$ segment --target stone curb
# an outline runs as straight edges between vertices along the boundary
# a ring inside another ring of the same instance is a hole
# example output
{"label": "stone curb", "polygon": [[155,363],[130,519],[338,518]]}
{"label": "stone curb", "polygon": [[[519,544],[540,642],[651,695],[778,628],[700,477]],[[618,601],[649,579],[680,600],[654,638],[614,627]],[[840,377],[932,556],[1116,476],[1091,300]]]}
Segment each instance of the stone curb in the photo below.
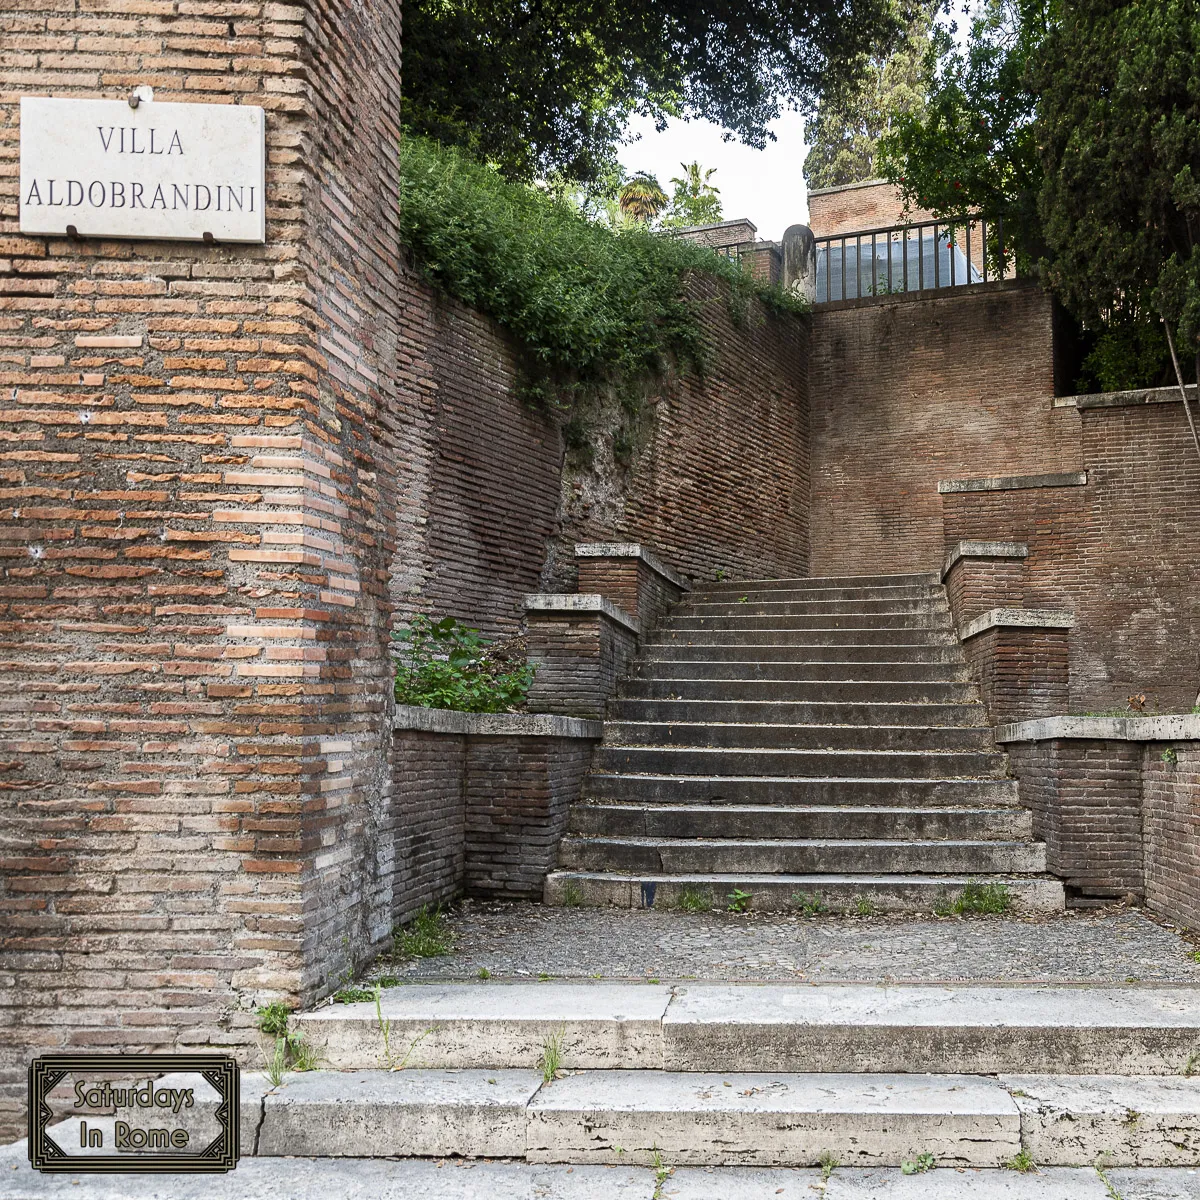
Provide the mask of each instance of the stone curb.
{"label": "stone curb", "polygon": [[939,494],[991,491],[1020,490],[1039,488],[1085,486],[1088,480],[1087,471],[1062,473],[1051,473],[1022,476],[987,477],[943,480],[938,482]]}
{"label": "stone curb", "polygon": [[992,628],[1042,628],[1069,629],[1075,627],[1074,613],[1064,610],[1024,609],[1020,608],[993,608],[965,622],[959,630],[959,640],[965,641]]}
{"label": "stone curb", "polygon": [[598,613],[636,634],[640,634],[640,628],[635,620],[621,608],[606,597],[599,594],[547,594],[528,594],[524,598],[524,608],[528,612],[563,614]]}
{"label": "stone curb", "polygon": [[1183,741],[1200,740],[1200,715],[1176,714],[1178,715],[1109,718],[1062,715],[1000,725],[996,728],[996,741],[1001,742],[1023,742],[1056,739],[1115,740],[1128,741]]}
{"label": "stone curb", "polygon": [[598,740],[603,736],[603,721],[557,715],[533,713],[508,713],[480,714],[415,706],[397,706],[393,720],[393,730],[398,731],[414,731],[443,734],[487,736],[559,737]]}

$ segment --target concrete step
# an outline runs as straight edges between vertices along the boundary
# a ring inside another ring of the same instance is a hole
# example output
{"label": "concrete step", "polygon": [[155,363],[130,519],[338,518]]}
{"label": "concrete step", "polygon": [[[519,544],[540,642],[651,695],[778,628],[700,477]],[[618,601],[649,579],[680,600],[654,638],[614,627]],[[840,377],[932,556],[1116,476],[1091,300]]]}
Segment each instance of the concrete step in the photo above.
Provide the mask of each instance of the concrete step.
{"label": "concrete step", "polygon": [[715,808],[737,805],[801,807],[819,806],[948,807],[1018,808],[1020,803],[1015,779],[940,779],[835,777],[697,776],[658,773],[634,774],[596,770],[585,779],[584,796],[586,801],[605,800],[652,805],[698,805]]}
{"label": "concrete step", "polygon": [[714,594],[735,591],[743,591],[748,588],[812,590],[841,589],[849,588],[868,590],[891,587],[937,588],[940,584],[940,575],[936,572],[857,576],[828,576],[793,577],[774,579],[726,580],[706,583],[702,592]]}
{"label": "concrete step", "polygon": [[[1170,1077],[1183,1073],[1200,1037],[1200,993],[1186,986],[982,986],[838,984],[809,985],[590,983],[490,983],[410,984],[382,991],[378,1011],[374,1002],[327,1006],[299,1016],[294,1023],[329,1068],[378,1069],[403,1063],[410,1069],[535,1069],[549,1040],[555,1038],[563,1069],[710,1071],[732,1068],[760,1071],[1095,1075],[1118,1074]],[[1200,1090],[1200,1075],[1189,1085]]]}
{"label": "concrete step", "polygon": [[947,630],[953,627],[949,609],[916,613],[904,612],[887,612],[792,615],[756,615],[747,611],[734,612],[727,615],[671,615],[661,626],[664,633],[685,635],[690,631],[713,630],[773,630],[781,632],[812,630]]}
{"label": "concrete step", "polygon": [[713,680],[673,678],[639,679],[627,679],[621,689],[621,698],[637,699],[694,700],[789,701],[795,703],[843,702],[858,703],[909,703],[966,704],[978,702],[978,692],[974,683],[912,680],[877,681],[832,680]]}
{"label": "concrete step", "polygon": [[802,647],[887,646],[890,652],[893,647],[952,647],[955,655],[961,653],[955,632],[950,628],[852,628],[828,626],[824,628],[792,629],[768,628],[698,628],[685,631],[664,627],[657,634],[662,643],[700,647],[714,645],[734,647],[785,646]]}
{"label": "concrete step", "polygon": [[802,703],[770,701],[619,699],[608,704],[609,721],[657,722],[664,724],[706,722],[722,723],[843,725],[861,727],[874,725],[951,727],[964,729],[986,727],[986,714],[982,704],[812,702]]}
{"label": "concrete step", "polygon": [[943,1166],[984,1167],[1004,1164],[1023,1148],[1040,1147],[1034,1161],[1047,1166],[1086,1164],[1105,1154],[1108,1163],[1194,1164],[1197,1151],[1197,1081],[1184,1079],[1009,1076],[999,1079],[967,1074],[724,1072],[641,1070],[567,1072],[548,1083],[530,1070],[446,1071],[322,1071],[294,1075],[264,1096],[256,1149],[260,1157],[308,1155],[364,1158],[417,1155],[523,1159],[529,1162],[620,1165],[807,1166],[832,1158],[844,1169],[872,1165],[896,1166],[926,1153]]}
{"label": "concrete step", "polygon": [[890,666],[908,663],[963,665],[964,660],[958,643],[939,645],[904,644],[879,645],[713,644],[696,645],[675,641],[643,643],[641,662],[674,661],[684,662],[801,663],[806,665],[849,663]]}
{"label": "concrete step", "polygon": [[1065,908],[1063,886],[1058,880],[1034,877],[1005,876],[976,880],[965,877],[898,874],[878,875],[707,873],[672,875],[646,872],[633,876],[598,872],[554,871],[546,877],[543,896],[545,904],[561,906],[569,899],[583,906],[627,908],[680,908],[687,897],[706,894],[715,907],[722,908],[735,891],[744,893],[744,911],[802,911],[806,904],[818,902],[831,912],[930,913],[953,903],[969,884],[990,883],[1006,886],[1014,912],[1056,912]]}
{"label": "concrete step", "polygon": [[609,720],[605,725],[605,744],[609,746],[665,746],[731,748],[930,751],[937,752],[995,750],[991,727],[982,726],[884,725],[678,722]]}
{"label": "concrete step", "polygon": [[924,663],[920,662],[875,663],[863,662],[813,662],[781,660],[735,661],[649,659],[636,662],[630,674],[635,678],[679,678],[721,680],[742,680],[891,682],[896,681],[967,682],[970,677],[965,664],[949,662]]}
{"label": "concrete step", "polygon": [[1032,837],[1032,812],[1022,808],[817,807],[794,807],[751,805],[704,806],[612,804],[586,802],[573,805],[569,815],[569,832],[576,835],[620,837],[721,838],[776,838],[799,839],[846,837],[905,839],[919,841],[941,841],[956,837],[974,841],[1026,841]]}
{"label": "concrete step", "polygon": [[603,744],[597,749],[592,765],[598,771],[643,774],[719,775],[728,776],[763,775],[775,777],[948,778],[1003,778],[1008,770],[1005,757],[1000,753],[972,751],[921,751],[794,749],[755,748],[749,749],[693,747],[617,746]]}
{"label": "concrete step", "polygon": [[558,864],[562,870],[663,874],[859,874],[1032,874],[1046,871],[1045,844],[1020,841],[984,841],[950,840],[922,841],[847,837],[844,829],[840,838],[819,839],[615,837],[569,835],[561,839]]}
{"label": "concrete step", "polygon": [[672,610],[672,617],[700,617],[733,615],[776,616],[805,616],[817,614],[842,615],[859,615],[876,613],[895,614],[940,615],[949,613],[948,603],[943,595],[928,595],[894,598],[869,598],[839,599],[798,597],[771,599],[746,594],[746,599],[720,599],[691,595]]}

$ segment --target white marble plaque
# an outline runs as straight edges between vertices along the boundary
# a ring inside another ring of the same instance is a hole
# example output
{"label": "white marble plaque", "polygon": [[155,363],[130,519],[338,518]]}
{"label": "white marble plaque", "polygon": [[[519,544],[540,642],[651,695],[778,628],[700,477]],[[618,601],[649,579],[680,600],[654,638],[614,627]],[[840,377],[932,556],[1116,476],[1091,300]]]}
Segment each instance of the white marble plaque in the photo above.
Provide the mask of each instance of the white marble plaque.
{"label": "white marble plaque", "polygon": [[135,109],[123,100],[27,98],[21,98],[20,141],[20,230],[32,234],[69,234],[85,237],[106,237],[205,240],[206,233],[219,242],[265,242],[265,121],[262,107],[234,105],[141,101]]}

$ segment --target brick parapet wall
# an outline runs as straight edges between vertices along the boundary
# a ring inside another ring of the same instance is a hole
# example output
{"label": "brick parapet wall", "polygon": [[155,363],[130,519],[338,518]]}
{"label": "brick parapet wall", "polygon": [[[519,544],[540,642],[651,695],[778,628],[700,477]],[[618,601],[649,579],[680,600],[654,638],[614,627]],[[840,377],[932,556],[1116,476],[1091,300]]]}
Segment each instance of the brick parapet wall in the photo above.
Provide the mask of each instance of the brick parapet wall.
{"label": "brick parapet wall", "polygon": [[1144,894],[1142,807],[1143,746],[1136,742],[1097,740],[1056,739],[1005,744],[1013,774],[1018,778],[1022,803],[1033,811],[1034,838],[1046,841],[1048,869],[1062,878],[1066,886],[1086,896],[1107,897]]}
{"label": "brick parapet wall", "polygon": [[[69,9],[28,6],[6,14],[0,114],[6,170],[0,189],[0,322],[9,406],[0,416],[6,562],[3,590],[8,675],[2,955],[14,985],[6,992],[0,1126],[15,1120],[23,1099],[25,1056],[50,1049],[252,1048],[254,1005],[273,998],[309,998],[390,931],[389,865],[376,855],[392,819],[383,796],[388,741],[385,568],[395,540],[394,380],[400,310],[396,234],[399,7],[153,1]],[[237,246],[23,237],[16,229],[19,95],[124,97],[140,83],[155,87],[157,100],[261,104],[267,111],[267,245]]]}
{"label": "brick parapet wall", "polygon": [[993,724],[1021,721],[1062,713],[1067,707],[1069,670],[1068,629],[995,626],[965,640],[963,647],[972,676],[979,683],[983,701]]}
{"label": "brick parapet wall", "polygon": [[975,555],[958,559],[946,573],[943,580],[956,624],[961,627],[965,622],[993,608],[1022,606],[1025,592],[1025,566],[1023,557],[995,557]]}
{"label": "brick parapet wall", "polygon": [[685,593],[676,582],[667,578],[640,557],[616,556],[577,556],[579,593],[594,593],[606,597],[631,616],[637,624],[640,638],[646,638]]}
{"label": "brick parapet wall", "polygon": [[637,649],[637,633],[603,612],[531,612],[527,614],[528,661],[536,669],[528,697],[529,711],[593,718],[603,718],[608,700],[616,693],[617,687]]}
{"label": "brick parapet wall", "polygon": [[[814,310],[812,362],[809,385],[812,409],[812,574],[837,574],[920,571],[940,569],[949,533],[943,530],[943,498],[937,492],[938,480],[961,477],[1077,470],[1080,463],[1079,418],[1074,409],[1053,406],[1052,302],[1040,289],[1020,282],[949,291],[934,298],[884,299]],[[972,538],[990,536],[972,530],[956,536]]]}

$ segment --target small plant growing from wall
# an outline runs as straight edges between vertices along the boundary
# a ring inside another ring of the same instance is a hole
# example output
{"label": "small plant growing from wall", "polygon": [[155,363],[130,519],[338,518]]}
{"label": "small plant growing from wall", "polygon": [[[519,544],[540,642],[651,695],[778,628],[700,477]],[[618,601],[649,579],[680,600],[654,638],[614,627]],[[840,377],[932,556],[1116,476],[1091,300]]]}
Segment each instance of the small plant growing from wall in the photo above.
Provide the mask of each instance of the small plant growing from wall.
{"label": "small plant growing from wall", "polygon": [[482,713],[514,711],[525,703],[533,677],[533,666],[506,661],[480,632],[449,617],[436,621],[424,614],[413,617],[407,629],[393,633],[393,641],[397,643],[395,697],[399,704]]}

